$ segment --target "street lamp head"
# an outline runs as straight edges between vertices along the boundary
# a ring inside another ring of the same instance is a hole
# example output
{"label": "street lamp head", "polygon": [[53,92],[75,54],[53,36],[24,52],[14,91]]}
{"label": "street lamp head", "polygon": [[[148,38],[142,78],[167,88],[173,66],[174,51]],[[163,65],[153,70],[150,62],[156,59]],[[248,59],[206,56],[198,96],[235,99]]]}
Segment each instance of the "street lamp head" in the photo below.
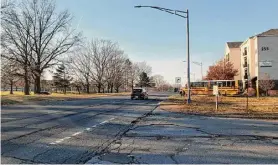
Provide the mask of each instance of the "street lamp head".
{"label": "street lamp head", "polygon": [[141,8],[143,6],[138,5],[140,6],[134,6],[134,8]]}

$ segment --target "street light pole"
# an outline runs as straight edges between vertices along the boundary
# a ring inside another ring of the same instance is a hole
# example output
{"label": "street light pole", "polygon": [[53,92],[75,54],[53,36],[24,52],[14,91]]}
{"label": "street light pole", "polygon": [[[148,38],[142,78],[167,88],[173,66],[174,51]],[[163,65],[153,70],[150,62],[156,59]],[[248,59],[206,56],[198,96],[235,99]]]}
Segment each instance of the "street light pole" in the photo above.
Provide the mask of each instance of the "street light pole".
{"label": "street light pole", "polygon": [[[179,16],[183,18],[186,18],[187,20],[187,74],[188,80],[187,78],[188,90],[188,94],[187,103],[189,104],[191,102],[191,98],[190,81],[190,52],[189,45],[190,47],[189,42],[189,12],[188,8],[186,11],[175,10],[164,8],[159,7],[155,6],[133,6],[136,8],[146,7],[155,9],[159,10],[175,15]],[[181,14],[186,14],[186,16],[185,16]]]}
{"label": "street light pole", "polygon": [[201,80],[203,80],[203,66],[202,62],[200,63],[201,69],[201,77],[202,75]]}
{"label": "street light pole", "polygon": [[189,47],[190,49],[189,45],[190,47],[189,42],[189,13],[188,9],[186,10],[187,16],[187,20],[186,18],[187,22],[187,67],[188,81],[187,79],[188,85],[188,96],[187,103],[190,104],[191,100],[191,95],[190,86],[191,88],[190,83],[190,52]]}

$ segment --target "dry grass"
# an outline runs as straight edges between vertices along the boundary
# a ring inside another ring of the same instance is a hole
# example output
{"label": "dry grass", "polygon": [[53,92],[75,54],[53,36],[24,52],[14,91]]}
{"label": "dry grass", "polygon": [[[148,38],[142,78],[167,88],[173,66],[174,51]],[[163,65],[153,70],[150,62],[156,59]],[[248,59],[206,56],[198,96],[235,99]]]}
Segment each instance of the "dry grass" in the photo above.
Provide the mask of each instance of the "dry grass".
{"label": "dry grass", "polygon": [[77,94],[71,93],[65,94],[57,93],[53,93],[50,95],[34,95],[32,92],[31,95],[26,96],[22,93],[24,92],[14,92],[14,94],[12,95],[8,94],[10,93],[6,91],[2,92],[1,93],[1,105],[16,104],[22,103],[20,104],[22,104],[30,102],[43,101],[60,101],[71,100],[82,99],[99,97],[112,96],[121,96],[130,94],[126,92],[122,93],[102,93],[96,94],[98,93],[92,94]]}
{"label": "dry grass", "polygon": [[215,96],[192,96],[192,103],[188,105],[185,102],[185,98],[178,95],[170,96],[169,99],[161,103],[161,109],[172,111],[185,113],[192,114],[199,114],[213,116],[237,117],[257,118],[261,118],[278,119],[278,97],[269,97],[253,98],[249,98],[249,105],[247,111],[246,104],[246,97],[225,97],[223,96],[219,97],[219,106],[217,112],[215,105]]}

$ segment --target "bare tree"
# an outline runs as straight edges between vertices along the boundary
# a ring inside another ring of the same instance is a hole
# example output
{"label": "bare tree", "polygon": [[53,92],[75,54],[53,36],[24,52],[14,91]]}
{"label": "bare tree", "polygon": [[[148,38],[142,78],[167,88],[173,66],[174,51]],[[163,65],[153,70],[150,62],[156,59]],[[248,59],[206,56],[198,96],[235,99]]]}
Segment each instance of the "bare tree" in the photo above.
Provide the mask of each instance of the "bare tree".
{"label": "bare tree", "polygon": [[[75,87],[79,94],[81,94],[81,90],[83,83],[82,81],[78,80],[73,80],[72,84],[70,84],[74,87]],[[87,92],[87,91],[86,90],[86,92]]]}
{"label": "bare tree", "polygon": [[139,68],[137,64],[138,63],[133,63],[131,67],[130,74],[130,85],[132,89],[132,91],[135,85],[135,83],[139,81],[139,72],[140,74]]}
{"label": "bare tree", "polygon": [[137,63],[138,69],[139,70],[138,73],[139,75],[138,76],[143,72],[144,72],[148,75],[150,75],[152,72],[152,67],[148,65],[144,60],[143,62],[139,62]]}
{"label": "bare tree", "polygon": [[41,76],[44,70],[52,66],[57,64],[59,57],[70,50],[75,45],[80,41],[79,34],[76,34],[75,31],[70,29],[71,16],[67,10],[59,13],[56,13],[54,2],[49,0],[26,0],[16,7],[6,12],[5,13],[5,18],[1,23],[3,30],[3,35],[1,32],[1,40],[4,41],[1,45],[6,50],[4,54],[9,60],[17,61],[24,68],[25,90],[25,94],[29,94],[29,79],[31,72],[34,76],[35,84],[35,93],[40,93],[40,84]]}
{"label": "bare tree", "polygon": [[166,83],[163,76],[159,75],[156,75],[152,76],[152,78],[153,82],[154,80],[155,85],[158,90],[163,90],[163,86],[164,87]]}
{"label": "bare tree", "polygon": [[35,93],[40,93],[41,88],[40,85],[41,75],[44,70],[58,63],[58,57],[69,51],[73,46],[77,44],[80,40],[79,34],[76,34],[74,30],[70,29],[70,25],[72,18],[70,13],[66,10],[56,14],[55,5],[54,1],[46,0],[28,0],[22,7],[21,9],[24,14],[24,18],[30,22],[31,30],[31,42],[28,42],[29,46],[31,46],[33,53],[31,57],[31,68],[35,77]]}
{"label": "bare tree", "polygon": [[5,15],[8,10],[12,9],[15,5],[14,1],[10,0],[1,0],[1,20],[4,19],[5,19]]}
{"label": "bare tree", "polygon": [[91,48],[90,46],[93,55],[92,57],[93,65],[93,69],[91,70],[93,79],[96,83],[98,89],[98,93],[102,92],[101,91],[102,88],[104,93],[104,85],[106,81],[105,78],[105,73],[107,68],[112,56],[118,48],[118,45],[109,40],[101,40],[95,39],[91,41]]}
{"label": "bare tree", "polygon": [[90,48],[88,44],[87,46],[83,46],[76,50],[70,58],[71,68],[74,74],[75,80],[76,78],[75,82],[78,82],[79,86],[78,84],[79,87],[80,83],[84,84],[84,85],[86,89],[86,93],[90,93],[90,88],[92,76],[92,72],[91,72],[93,68],[92,53],[90,50]]}
{"label": "bare tree", "polygon": [[125,58],[122,56],[120,56],[117,60],[117,62],[115,67],[114,82],[113,81],[115,90],[118,94],[119,91],[119,88],[124,85],[125,81],[124,77],[125,73],[125,64],[126,58]]}
{"label": "bare tree", "polygon": [[21,67],[23,71],[21,76],[25,77],[24,78],[24,85],[25,83],[24,91],[25,95],[29,95],[30,93],[30,66],[31,68],[30,58],[32,54],[32,50],[30,42],[31,42],[31,22],[30,20],[26,18],[26,13],[23,12],[23,11],[16,7],[12,8],[14,9],[7,10],[4,14],[5,20],[4,18],[1,22],[2,31],[1,29],[1,45],[2,47],[1,56],[13,62],[18,64],[18,67]]}
{"label": "bare tree", "polygon": [[118,91],[120,86],[122,86],[124,82],[123,78],[124,66],[124,60],[125,60],[124,56],[124,52],[117,47],[115,47],[114,52],[111,54],[109,62],[105,73],[106,77],[107,91],[112,93],[114,88],[115,88],[116,91]]}
{"label": "bare tree", "polygon": [[261,78],[261,80],[259,80],[259,85],[260,89],[261,89],[266,93],[266,97],[268,95],[268,91],[272,89],[273,87],[274,89],[275,83],[273,80],[271,80],[269,75],[265,73]]}
{"label": "bare tree", "polygon": [[17,68],[17,64],[11,61],[6,61],[8,60],[2,61],[5,59],[2,59],[1,70],[1,83],[4,84],[9,85],[10,87],[10,94],[13,94],[13,88],[16,82],[18,82],[20,80],[19,73],[20,71],[18,67]]}

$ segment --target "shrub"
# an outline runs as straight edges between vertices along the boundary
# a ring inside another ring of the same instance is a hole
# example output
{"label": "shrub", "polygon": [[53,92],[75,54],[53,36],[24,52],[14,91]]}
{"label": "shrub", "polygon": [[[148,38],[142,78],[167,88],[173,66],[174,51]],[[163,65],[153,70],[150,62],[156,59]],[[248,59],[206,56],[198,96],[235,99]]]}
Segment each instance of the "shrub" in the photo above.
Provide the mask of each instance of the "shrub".
{"label": "shrub", "polygon": [[269,90],[268,93],[269,96],[278,96],[278,91],[276,90]]}
{"label": "shrub", "polygon": [[248,93],[247,90],[245,90],[244,95],[248,94],[248,96],[255,96],[256,94],[256,90],[253,88],[248,88]]}

